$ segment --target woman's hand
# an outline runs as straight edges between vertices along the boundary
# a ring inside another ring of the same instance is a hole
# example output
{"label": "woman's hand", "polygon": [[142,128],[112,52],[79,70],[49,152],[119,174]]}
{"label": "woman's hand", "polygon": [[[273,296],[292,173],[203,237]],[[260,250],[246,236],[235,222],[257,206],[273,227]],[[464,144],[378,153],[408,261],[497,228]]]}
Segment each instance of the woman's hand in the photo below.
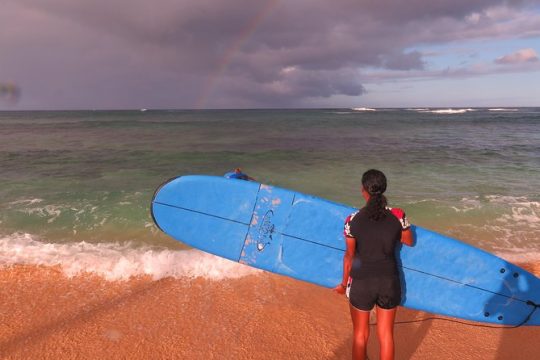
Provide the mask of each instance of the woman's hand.
{"label": "woman's hand", "polygon": [[407,229],[402,231],[401,238],[401,243],[402,243],[408,246],[413,246],[414,244],[414,235],[410,227]]}
{"label": "woman's hand", "polygon": [[341,284],[338,285],[332,289],[332,290],[338,294],[343,295],[345,294],[346,287]]}

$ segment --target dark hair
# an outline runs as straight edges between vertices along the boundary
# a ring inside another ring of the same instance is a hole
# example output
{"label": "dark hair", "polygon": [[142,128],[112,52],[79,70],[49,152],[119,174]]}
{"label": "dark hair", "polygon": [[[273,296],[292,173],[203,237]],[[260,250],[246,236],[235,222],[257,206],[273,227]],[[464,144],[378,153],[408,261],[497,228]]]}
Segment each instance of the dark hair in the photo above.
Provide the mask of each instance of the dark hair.
{"label": "dark hair", "polygon": [[386,176],[379,170],[372,169],[365,172],[362,177],[362,185],[365,191],[367,191],[370,197],[364,208],[367,213],[368,218],[375,220],[379,220],[385,217],[386,215],[385,209],[387,204],[387,198],[382,194],[386,191],[387,183]]}

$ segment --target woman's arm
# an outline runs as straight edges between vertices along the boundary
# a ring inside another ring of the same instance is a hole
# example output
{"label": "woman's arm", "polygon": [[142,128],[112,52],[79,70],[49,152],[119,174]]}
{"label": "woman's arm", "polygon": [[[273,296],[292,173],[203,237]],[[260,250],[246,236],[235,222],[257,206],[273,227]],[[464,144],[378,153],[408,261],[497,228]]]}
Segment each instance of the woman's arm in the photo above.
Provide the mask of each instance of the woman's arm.
{"label": "woman's arm", "polygon": [[401,238],[400,242],[408,246],[414,246],[414,235],[411,229],[411,226],[403,210],[399,208],[392,208],[391,211],[394,216],[400,221],[402,229]]}
{"label": "woman's arm", "polygon": [[334,292],[335,291],[340,294],[344,294],[346,289],[347,284],[355,252],[356,241],[353,237],[345,237],[346,241],[346,250],[343,259],[343,277],[341,283],[334,288]]}

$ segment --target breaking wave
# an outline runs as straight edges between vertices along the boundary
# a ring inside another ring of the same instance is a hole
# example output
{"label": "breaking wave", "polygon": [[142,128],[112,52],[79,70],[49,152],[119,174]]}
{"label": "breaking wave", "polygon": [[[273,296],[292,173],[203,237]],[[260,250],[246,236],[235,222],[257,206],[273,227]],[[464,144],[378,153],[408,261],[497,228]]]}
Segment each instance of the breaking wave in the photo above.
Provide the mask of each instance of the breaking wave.
{"label": "breaking wave", "polygon": [[94,273],[108,280],[127,280],[132,277],[146,275],[156,280],[167,277],[184,278],[191,278],[202,277],[213,280],[239,278],[249,275],[260,273],[260,270],[193,249],[189,250],[170,250],[161,248],[143,247],[135,247],[131,244],[105,243],[94,244],[85,242],[71,243],[45,243],[28,233],[16,233],[11,235],[0,237],[0,268],[17,264],[31,265],[60,266],[65,274],[70,277],[85,273]]}

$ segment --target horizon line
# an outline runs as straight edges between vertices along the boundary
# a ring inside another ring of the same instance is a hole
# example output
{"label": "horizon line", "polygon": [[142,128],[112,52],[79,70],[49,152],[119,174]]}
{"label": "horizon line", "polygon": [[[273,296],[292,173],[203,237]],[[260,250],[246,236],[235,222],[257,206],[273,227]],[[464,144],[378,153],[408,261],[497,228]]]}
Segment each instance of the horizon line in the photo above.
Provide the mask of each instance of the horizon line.
{"label": "horizon line", "polygon": [[137,107],[131,108],[60,108],[56,109],[38,108],[16,109],[0,109],[0,112],[36,111],[136,111],[140,112],[155,111],[205,111],[244,110],[349,110],[361,112],[364,109],[384,110],[385,109],[412,109],[410,110],[421,109],[513,109],[536,108],[540,108],[540,105],[518,106],[505,106],[501,105],[483,106],[471,106],[463,105],[459,106],[456,105],[452,106],[397,106],[377,107],[373,106],[351,107],[255,107],[251,108],[245,107],[233,108],[198,108],[194,107],[178,108],[141,108]]}

